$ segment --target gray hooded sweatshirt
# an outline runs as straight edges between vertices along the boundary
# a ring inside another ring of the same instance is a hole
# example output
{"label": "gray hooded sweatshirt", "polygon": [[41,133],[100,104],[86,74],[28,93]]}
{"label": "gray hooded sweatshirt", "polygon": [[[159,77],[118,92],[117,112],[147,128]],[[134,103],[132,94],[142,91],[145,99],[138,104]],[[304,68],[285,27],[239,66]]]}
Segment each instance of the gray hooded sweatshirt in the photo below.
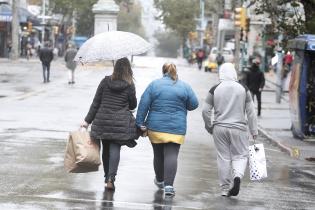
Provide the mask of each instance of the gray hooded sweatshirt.
{"label": "gray hooded sweatshirt", "polygon": [[[219,75],[220,83],[212,87],[209,92],[206,98],[202,114],[205,123],[205,127],[208,132],[212,133],[213,126],[221,126],[231,128],[235,128],[240,129],[246,131],[248,125],[251,135],[258,135],[257,120],[255,112],[253,103],[250,92],[246,87],[237,82],[237,75],[233,64],[229,63],[224,63],[221,67],[219,71]],[[212,113],[212,109],[214,109],[214,118],[213,123],[211,117]]]}

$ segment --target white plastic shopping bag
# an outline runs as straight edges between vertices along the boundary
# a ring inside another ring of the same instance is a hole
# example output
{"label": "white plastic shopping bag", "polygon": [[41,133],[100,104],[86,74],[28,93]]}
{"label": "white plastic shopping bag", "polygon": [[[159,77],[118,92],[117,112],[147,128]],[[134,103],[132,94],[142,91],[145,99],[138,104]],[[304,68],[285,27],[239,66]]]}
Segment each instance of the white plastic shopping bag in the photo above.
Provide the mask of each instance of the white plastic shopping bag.
{"label": "white plastic shopping bag", "polygon": [[267,178],[267,170],[266,163],[265,152],[263,144],[256,144],[249,146],[249,164],[250,176],[250,180],[256,181],[265,178]]}

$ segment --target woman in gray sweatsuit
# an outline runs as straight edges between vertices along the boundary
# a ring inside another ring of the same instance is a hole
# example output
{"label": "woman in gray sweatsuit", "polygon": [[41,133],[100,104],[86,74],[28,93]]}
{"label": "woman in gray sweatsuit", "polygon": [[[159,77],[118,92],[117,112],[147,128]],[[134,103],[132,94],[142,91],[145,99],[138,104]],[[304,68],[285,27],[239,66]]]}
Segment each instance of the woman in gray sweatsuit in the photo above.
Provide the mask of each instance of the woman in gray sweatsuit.
{"label": "woman in gray sweatsuit", "polygon": [[[248,139],[248,126],[250,133],[254,139],[256,138],[258,133],[257,124],[257,120],[251,95],[247,88],[241,84],[237,82],[237,75],[233,64],[229,63],[224,63],[219,70],[219,75],[220,83],[212,87],[208,93],[202,113],[206,129],[213,137],[217,152],[217,157],[218,171],[222,196],[234,196],[238,195],[240,187],[240,181],[244,174],[247,165],[249,140]],[[214,109],[214,118],[213,123],[211,120],[212,109]]]}

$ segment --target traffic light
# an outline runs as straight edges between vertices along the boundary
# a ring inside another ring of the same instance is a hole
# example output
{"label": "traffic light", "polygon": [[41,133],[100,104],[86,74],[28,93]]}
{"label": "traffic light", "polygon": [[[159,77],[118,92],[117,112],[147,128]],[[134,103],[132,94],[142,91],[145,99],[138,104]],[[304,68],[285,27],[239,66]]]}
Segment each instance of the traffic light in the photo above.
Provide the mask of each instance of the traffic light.
{"label": "traffic light", "polygon": [[197,32],[189,32],[188,36],[191,41],[196,40],[197,40],[198,36]]}
{"label": "traffic light", "polygon": [[235,8],[235,14],[234,18],[235,22],[235,26],[240,28],[245,29],[246,25],[246,19],[247,17],[246,12],[246,8],[242,7],[238,7],[240,8]]}
{"label": "traffic light", "polygon": [[248,32],[250,31],[250,18],[246,18],[245,31]]}

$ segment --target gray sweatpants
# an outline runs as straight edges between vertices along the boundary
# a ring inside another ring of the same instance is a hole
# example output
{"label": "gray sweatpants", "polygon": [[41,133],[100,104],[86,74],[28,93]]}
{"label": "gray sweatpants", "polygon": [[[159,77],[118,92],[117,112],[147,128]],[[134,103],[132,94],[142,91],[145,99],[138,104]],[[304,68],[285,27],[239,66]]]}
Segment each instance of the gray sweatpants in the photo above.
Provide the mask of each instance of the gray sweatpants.
{"label": "gray sweatpants", "polygon": [[232,180],[236,177],[243,178],[244,174],[247,165],[248,155],[248,148],[249,144],[247,131],[242,130],[234,128],[229,128],[216,125],[214,127],[213,134],[214,142],[216,147],[217,153],[217,161],[219,178],[220,186],[222,190],[229,190]]}

